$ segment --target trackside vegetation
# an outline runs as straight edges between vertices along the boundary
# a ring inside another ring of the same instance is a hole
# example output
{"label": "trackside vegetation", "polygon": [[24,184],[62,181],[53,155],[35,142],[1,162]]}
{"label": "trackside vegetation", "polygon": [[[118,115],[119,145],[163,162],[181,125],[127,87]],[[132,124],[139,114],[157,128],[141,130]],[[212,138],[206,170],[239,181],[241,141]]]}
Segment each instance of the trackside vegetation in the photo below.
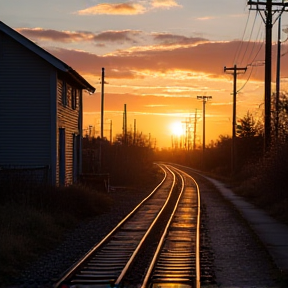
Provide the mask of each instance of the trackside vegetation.
{"label": "trackside vegetation", "polygon": [[107,211],[111,208],[112,201],[107,194],[81,186],[75,186],[59,188],[34,185],[33,187],[23,184],[19,180],[15,183],[7,183],[1,187],[0,224],[0,284],[7,283],[15,277],[19,276],[19,272],[27,263],[36,259],[44,252],[52,248],[63,239],[65,232],[74,227],[78,223],[88,218]]}
{"label": "trackside vegetation", "polygon": [[[67,187],[52,187],[31,182],[27,177],[20,174],[1,178],[0,198],[1,196],[0,213],[0,286],[7,285],[13,282],[27,263],[31,263],[44,253],[55,247],[64,240],[66,234],[73,229],[80,223],[100,214],[109,212],[115,204],[112,193],[107,192],[107,186],[92,182],[83,184],[83,183]],[[96,174],[109,173],[110,187],[135,188],[133,192],[156,186],[162,174],[153,163],[152,150],[146,142],[142,141],[135,145],[123,145],[118,142],[112,146],[107,140],[92,139],[84,138],[83,143],[83,173]],[[101,145],[101,165],[99,165],[99,149]]]}

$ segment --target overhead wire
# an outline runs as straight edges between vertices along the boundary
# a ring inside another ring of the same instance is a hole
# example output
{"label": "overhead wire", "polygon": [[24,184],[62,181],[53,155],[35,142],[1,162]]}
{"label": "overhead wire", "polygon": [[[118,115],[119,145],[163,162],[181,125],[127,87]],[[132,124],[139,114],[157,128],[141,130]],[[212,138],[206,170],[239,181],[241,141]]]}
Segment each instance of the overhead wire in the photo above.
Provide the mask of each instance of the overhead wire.
{"label": "overhead wire", "polygon": [[[258,30],[255,41],[253,41],[253,45],[250,52],[248,56],[247,57],[247,52],[249,47],[251,43],[252,36],[255,29],[256,22],[259,17],[259,12],[257,11],[255,15],[253,23],[250,34],[249,39],[247,42],[247,44],[240,61],[239,63],[242,64],[244,61],[246,55],[247,61],[249,64],[246,65],[246,67],[250,66],[251,68],[250,72],[244,84],[237,90],[237,94],[239,92],[246,86],[250,79],[252,75],[253,69],[256,66],[262,66],[261,63],[254,63],[262,48],[263,48],[264,42],[261,35],[260,34],[261,28],[263,24],[262,20]],[[255,54],[255,48],[258,43],[259,45],[262,40],[261,46],[260,44],[258,49]],[[244,31],[246,31],[244,33],[245,35],[248,25],[248,21],[249,20],[247,20]],[[241,51],[238,51],[239,55],[238,57],[240,58],[240,55]],[[249,14],[248,19],[250,18],[250,11],[249,9]],[[244,37],[243,35],[243,38],[242,42],[244,41]],[[242,43],[241,47],[244,45]],[[248,60],[252,59],[251,60],[251,61]]]}
{"label": "overhead wire", "polygon": [[[260,22],[259,28],[256,36],[256,41],[253,42],[253,46],[249,57],[246,59],[248,59],[247,62],[249,63],[253,63],[258,55],[264,44],[264,38],[263,40],[261,35],[261,37],[259,37],[259,36],[261,29],[262,25],[263,27],[263,22]],[[262,39],[262,43],[259,49],[258,50],[258,51],[254,57],[253,60],[249,61],[251,55],[252,55],[255,48],[256,44],[259,44],[261,40]]]}
{"label": "overhead wire", "polygon": [[242,38],[237,50],[236,51],[233,62],[235,64],[237,60],[236,59],[238,58],[238,54],[241,52],[239,52],[241,49],[243,44],[246,31],[246,29],[247,29],[250,17],[250,9],[249,12],[246,22],[242,37]]}
{"label": "overhead wire", "polygon": [[250,79],[251,75],[252,75],[253,69],[254,66],[250,66],[252,67],[250,71],[250,73],[244,84],[240,87],[242,88],[240,88],[235,92],[238,93],[246,86],[246,85]]}
{"label": "overhead wire", "polygon": [[[252,27],[249,38],[248,42],[246,44],[246,48],[242,56],[242,58],[240,62],[240,66],[243,62],[245,57],[248,50],[249,45],[251,42],[252,35],[254,30],[255,25],[258,13],[256,13],[254,19]],[[253,51],[253,48],[251,52],[250,55]]]}
{"label": "overhead wire", "polygon": [[256,58],[260,52],[263,47],[264,43],[263,41],[262,44],[259,48],[253,59],[250,64],[247,64],[247,68],[249,65],[251,68],[250,74],[249,75],[245,82],[242,86],[242,87],[238,89],[237,93],[241,91],[246,85],[250,79],[251,76],[253,71],[253,68],[258,66],[262,66],[261,63],[257,64],[258,63],[252,64],[254,63]]}

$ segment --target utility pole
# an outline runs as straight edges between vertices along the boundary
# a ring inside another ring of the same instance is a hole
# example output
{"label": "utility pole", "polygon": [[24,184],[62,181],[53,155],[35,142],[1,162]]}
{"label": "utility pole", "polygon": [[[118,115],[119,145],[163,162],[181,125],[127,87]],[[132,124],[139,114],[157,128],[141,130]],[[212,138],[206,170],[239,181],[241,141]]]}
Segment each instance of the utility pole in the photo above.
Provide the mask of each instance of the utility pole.
{"label": "utility pole", "polygon": [[236,106],[237,86],[237,71],[244,71],[244,73],[246,72],[247,68],[237,68],[237,66],[235,64],[234,67],[230,68],[224,67],[224,72],[229,71],[233,71],[233,112],[232,131],[232,140],[231,159],[231,173],[233,174],[235,171],[235,162],[236,155],[235,151],[236,133],[236,124],[237,126],[236,119]]}
{"label": "utility pole", "polygon": [[184,124],[185,124],[185,135],[184,146],[187,151],[191,150],[190,149],[191,139],[191,118],[189,115],[189,118],[184,121],[180,122]]}
{"label": "utility pole", "polygon": [[277,52],[277,59],[276,78],[276,90],[275,109],[276,116],[275,123],[275,133],[276,141],[278,140],[278,136],[279,114],[279,108],[280,90],[280,66],[281,60],[280,62],[281,52],[281,17],[280,15],[278,22],[278,33]]}
{"label": "utility pole", "polygon": [[197,120],[197,108],[195,112],[194,126],[194,130],[193,145],[193,150],[197,149],[196,148],[196,134]]}
{"label": "utility pole", "polygon": [[133,144],[136,145],[136,119],[134,119],[134,127],[133,140]]}
{"label": "utility pole", "polygon": [[105,74],[104,76],[105,72],[104,73],[105,69],[106,68],[102,68],[101,86],[101,139],[103,139],[104,122],[104,80]]}
{"label": "utility pole", "polygon": [[126,146],[127,142],[127,111],[126,104],[124,104],[124,108],[123,119],[123,133],[124,143]]}
{"label": "utility pole", "polygon": [[212,99],[212,96],[197,96],[197,99],[201,99],[203,103],[203,115],[202,113],[203,121],[203,138],[202,155],[202,166],[204,170],[205,164],[205,106],[206,102],[210,99]]}
{"label": "utility pole", "polygon": [[112,145],[112,139],[113,141],[112,136],[112,120],[110,120],[110,142]]}
{"label": "utility pole", "polygon": [[99,151],[99,161],[98,172],[100,173],[102,169],[102,142],[103,138],[104,124],[104,85],[105,81],[104,79],[105,75],[104,74],[105,68],[102,68],[101,81],[101,116],[100,133]]}
{"label": "utility pole", "polygon": [[272,36],[272,32],[273,24],[272,16],[278,11],[280,17],[282,13],[288,9],[288,3],[281,0],[281,2],[274,0],[270,0],[262,1],[256,0],[258,1],[248,1],[247,5],[250,5],[250,10],[264,11],[264,15],[266,16],[266,20],[260,12],[260,14],[266,26],[266,31],[265,54],[265,98],[264,133],[264,149],[266,152],[270,148],[271,142],[271,70],[272,64],[271,66]]}

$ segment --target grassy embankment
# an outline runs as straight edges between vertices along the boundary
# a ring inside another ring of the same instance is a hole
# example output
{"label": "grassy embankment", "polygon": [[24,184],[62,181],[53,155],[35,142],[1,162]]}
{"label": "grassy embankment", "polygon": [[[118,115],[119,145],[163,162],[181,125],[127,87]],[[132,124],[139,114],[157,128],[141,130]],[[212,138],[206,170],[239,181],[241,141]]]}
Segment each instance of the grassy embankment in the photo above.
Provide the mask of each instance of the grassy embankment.
{"label": "grassy embankment", "polygon": [[246,165],[236,179],[237,184],[234,190],[236,193],[244,197],[257,206],[268,212],[271,216],[288,225],[288,181],[287,177],[288,173],[288,146],[285,145],[277,149],[273,149],[264,157],[259,160]]}
{"label": "grassy embankment", "polygon": [[69,229],[73,229],[77,223],[95,215],[105,212],[110,209],[112,199],[106,194],[83,187],[79,186],[75,186],[63,188],[43,187],[28,187],[19,182],[1,187],[0,224],[0,283],[9,283],[9,279],[16,277],[21,269],[29,262],[39,257],[44,252],[50,249],[62,240],[65,234]]}
{"label": "grassy embankment", "polygon": [[[85,221],[100,214],[108,212],[113,206],[113,194],[78,185],[79,186],[61,187],[48,187],[27,185],[27,181],[14,180],[1,186],[0,197],[1,197],[0,214],[0,286],[9,284],[10,280],[18,276],[23,267],[54,247],[64,239],[66,233],[70,230],[74,229],[81,221]],[[151,173],[155,176],[159,173],[155,170],[141,174],[140,187],[152,187],[158,180],[156,176],[151,178]]]}

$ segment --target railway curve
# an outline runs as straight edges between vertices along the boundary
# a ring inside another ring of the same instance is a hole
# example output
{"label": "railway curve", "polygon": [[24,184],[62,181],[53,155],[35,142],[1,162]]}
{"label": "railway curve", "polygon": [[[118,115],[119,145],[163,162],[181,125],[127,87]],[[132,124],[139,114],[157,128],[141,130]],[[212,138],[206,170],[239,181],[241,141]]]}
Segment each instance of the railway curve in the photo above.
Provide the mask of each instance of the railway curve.
{"label": "railway curve", "polygon": [[[156,244],[160,243],[153,255],[153,260],[147,258],[146,269],[140,273],[142,277],[132,281],[138,281],[137,286],[147,287],[162,282],[161,287],[170,283],[176,283],[188,285],[187,287],[199,287],[200,278],[199,263],[199,236],[200,204],[199,190],[195,181],[191,176],[171,166],[159,164],[164,174],[163,179],[159,185],[101,241],[94,247],[55,283],[54,288],[75,287],[93,287],[97,288],[108,287],[125,287],[131,285],[130,275],[137,271],[136,267],[139,260],[139,254],[148,249],[155,249],[148,244],[151,237],[157,237],[152,240]],[[159,265],[153,268],[155,260],[163,258],[163,254],[158,252],[163,249],[169,254],[170,260],[166,257],[167,268],[163,270],[159,279]],[[182,267],[186,272],[186,276],[182,278],[179,266],[181,262],[187,263]],[[165,243],[163,239],[168,237]],[[171,246],[167,248],[167,242]]]}

